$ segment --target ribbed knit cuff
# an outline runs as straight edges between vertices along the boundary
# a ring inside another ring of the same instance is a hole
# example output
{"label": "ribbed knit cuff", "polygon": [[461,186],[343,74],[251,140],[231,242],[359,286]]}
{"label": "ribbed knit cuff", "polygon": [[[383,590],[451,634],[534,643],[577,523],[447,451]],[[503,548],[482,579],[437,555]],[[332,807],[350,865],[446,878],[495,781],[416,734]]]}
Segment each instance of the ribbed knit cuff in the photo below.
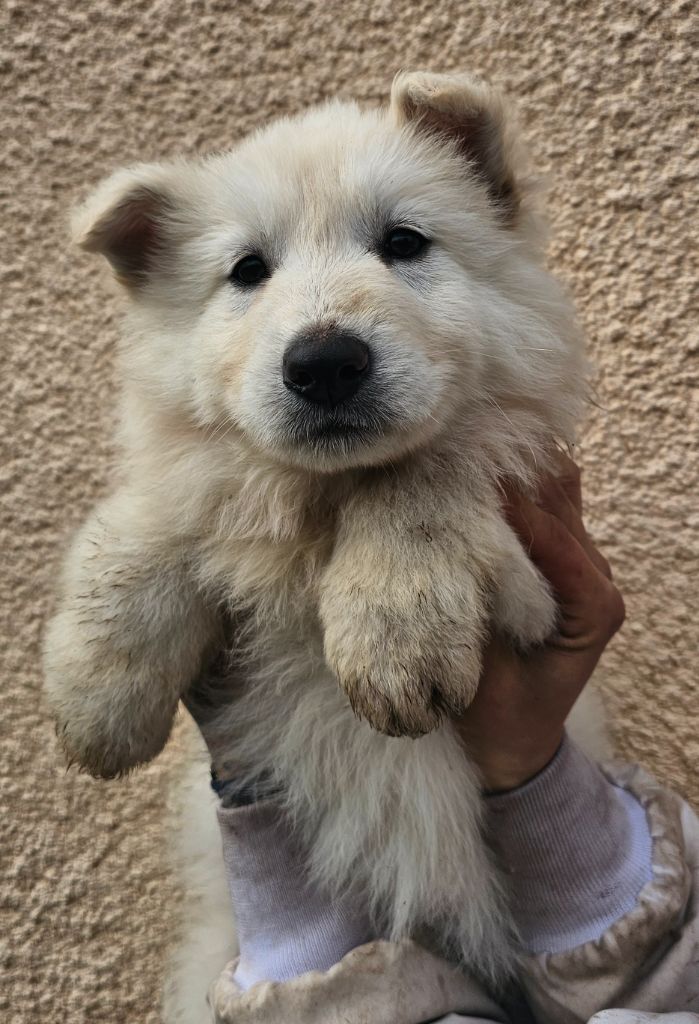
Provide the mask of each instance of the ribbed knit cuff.
{"label": "ribbed knit cuff", "polygon": [[601,936],[606,929],[634,907],[641,889],[651,879],[651,838],[642,806],[630,793],[613,785],[568,737],[550,764],[530,782],[511,792],[486,798],[491,841],[508,876],[512,909],[524,948],[531,953],[562,952]]}
{"label": "ribbed knit cuff", "polygon": [[350,896],[335,900],[308,883],[304,857],[285,815],[271,800],[243,807],[218,807],[218,816],[223,845],[223,854],[237,927],[240,954],[234,981],[244,990],[259,981],[284,981],[311,970],[326,971],[352,949],[373,938],[367,912]]}

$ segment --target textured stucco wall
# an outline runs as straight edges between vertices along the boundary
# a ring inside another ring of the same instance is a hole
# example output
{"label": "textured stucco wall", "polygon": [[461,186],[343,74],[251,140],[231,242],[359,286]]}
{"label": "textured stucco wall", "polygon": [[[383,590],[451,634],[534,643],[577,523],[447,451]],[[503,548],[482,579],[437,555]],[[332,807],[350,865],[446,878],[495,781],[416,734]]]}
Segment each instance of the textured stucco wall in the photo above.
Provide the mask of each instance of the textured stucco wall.
{"label": "textured stucco wall", "polygon": [[160,970],[173,891],[162,864],[162,802],[175,750],[125,784],[99,784],[62,769],[38,695],[37,644],[58,551],[66,534],[106,485],[117,303],[103,267],[69,248],[64,212],[90,183],[124,161],[225,146],[262,120],[337,93],[375,101],[383,98],[398,67],[479,68],[517,95],[541,165],[552,172],[553,262],[575,294],[598,370],[596,407],[591,408],[582,446],[590,524],[615,566],[628,603],[628,621],[607,659],[607,690],[622,748],[699,801],[697,722],[698,483],[697,328],[697,14],[690,0],[639,0],[635,3],[490,0],[404,2],[153,0],[3,0],[1,33],[2,315],[1,460],[2,725],[0,874],[2,893],[0,1015],[5,1022],[155,1022]]}

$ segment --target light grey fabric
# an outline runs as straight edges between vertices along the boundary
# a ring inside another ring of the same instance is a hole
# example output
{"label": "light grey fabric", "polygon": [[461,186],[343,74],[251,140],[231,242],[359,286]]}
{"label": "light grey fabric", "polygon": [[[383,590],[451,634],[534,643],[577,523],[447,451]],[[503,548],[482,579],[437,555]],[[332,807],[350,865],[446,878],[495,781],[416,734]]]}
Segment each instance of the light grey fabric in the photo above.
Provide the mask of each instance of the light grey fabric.
{"label": "light grey fabric", "polygon": [[477,1018],[472,1016],[465,1017],[460,1014],[449,1013],[446,1017],[441,1018],[436,1024],[464,1024],[464,1022],[468,1022],[468,1024],[492,1024],[492,1017],[489,1021],[481,1017]]}
{"label": "light grey fabric", "polygon": [[[609,780],[632,793],[645,809],[652,838],[652,880],[644,886],[633,909],[598,938],[565,953],[527,957],[522,964],[520,980],[538,1024],[585,1024],[597,1015],[593,1024],[647,1024],[643,1014],[659,1014],[662,1024],[699,1024],[699,821],[689,807],[637,768],[621,766],[607,770]],[[244,992],[232,980],[237,963],[230,964],[211,989],[210,1000],[215,1024],[377,1024],[425,1024],[429,1021],[513,1024],[475,982],[413,943],[373,942],[353,950],[327,972],[313,971],[285,983],[261,983]],[[625,1006],[611,1019],[605,1007]]]}
{"label": "light grey fabric", "polygon": [[[567,738],[550,764],[534,780],[512,792],[488,799],[490,835],[509,878],[514,915],[526,950],[560,952],[599,937],[605,929],[632,909],[642,887],[650,878],[651,841],[643,808],[632,794],[611,784],[599,769]],[[327,969],[354,947],[377,937],[356,899],[331,900],[306,885],[303,856],[281,811],[269,800],[243,806],[228,806],[224,789],[218,816],[230,891],[238,927],[241,955],[235,979],[244,990],[259,980],[283,981],[312,969]]]}
{"label": "light grey fabric", "polygon": [[328,1024],[424,1024],[452,1011],[463,1014],[468,1022],[484,1021],[490,1024],[511,1024],[505,1015],[474,981],[442,960],[410,941],[395,943],[377,941],[355,949],[327,972],[311,972],[283,984],[261,983],[242,993],[234,980],[237,960],[229,965],[211,989],[210,999],[215,1024]]}
{"label": "light grey fabric", "polygon": [[349,897],[333,900],[307,885],[303,857],[280,810],[270,801],[243,807],[218,807],[218,816],[229,888],[234,909],[240,955],[235,976],[236,983],[244,990],[259,981],[284,981],[312,970],[328,970],[349,951],[374,937],[367,914],[357,900]]}
{"label": "light grey fabric", "polygon": [[581,1024],[603,1009],[620,1007],[647,1012],[699,1011],[699,820],[686,803],[660,785],[637,766],[618,766],[607,769],[608,778],[634,795],[645,808],[652,840],[652,880],[643,887],[635,907],[598,938],[562,954],[547,954],[529,958],[524,964],[521,981],[536,1017],[541,1024]]}
{"label": "light grey fabric", "polygon": [[699,1024],[699,1015],[692,1013],[678,1013],[660,1014],[646,1013],[629,1010],[607,1010],[594,1015],[590,1020],[589,1024],[654,1024]]}
{"label": "light grey fabric", "polygon": [[487,799],[489,834],[508,879],[513,916],[526,951],[560,953],[601,936],[612,924],[634,908],[641,889],[651,879],[651,839],[643,807],[631,793],[610,783],[601,770],[567,737],[554,758],[533,780],[517,789]]}

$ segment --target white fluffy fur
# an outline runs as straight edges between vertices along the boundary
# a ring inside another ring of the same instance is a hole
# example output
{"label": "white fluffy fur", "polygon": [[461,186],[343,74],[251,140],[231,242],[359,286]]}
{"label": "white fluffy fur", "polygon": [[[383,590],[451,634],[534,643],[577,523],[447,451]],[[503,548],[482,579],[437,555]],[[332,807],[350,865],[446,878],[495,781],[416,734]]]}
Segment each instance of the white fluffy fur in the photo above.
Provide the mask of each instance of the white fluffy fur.
{"label": "white fluffy fur", "polygon": [[166,1024],[202,1024],[205,1016],[206,996],[212,981],[237,952],[235,929],[221,854],[221,840],[215,813],[217,799],[210,786],[209,762],[205,748],[193,725],[188,723],[183,768],[173,780],[172,799],[168,817],[170,838],[168,848],[179,885],[176,919],[178,923],[177,940],[168,964],[163,1001],[163,1018]]}
{"label": "white fluffy fur", "polygon": [[[129,168],[102,185],[75,218],[80,244],[108,255],[131,298],[120,359],[123,386],[120,484],[84,527],[67,560],[59,612],[48,629],[45,659],[48,691],[68,753],[97,774],[116,775],[155,755],[167,738],[177,701],[229,637],[224,619],[235,626],[230,664],[222,676],[230,701],[206,730],[216,765],[242,779],[267,774],[283,790],[292,818],[308,839],[317,884],[368,891],[378,921],[394,937],[431,928],[433,937],[491,979],[505,975],[514,956],[507,910],[481,834],[478,777],[443,715],[466,707],[478,682],[481,646],[493,625],[524,646],[542,640],[552,627],[556,610],[549,590],[500,514],[499,483],[508,476],[529,487],[552,460],[557,443],[571,440],[583,400],[584,368],[580,340],[568,302],[543,265],[538,219],[506,106],[497,94],[469,77],[400,75],[388,109],[372,111],[335,103],[277,122],[222,156]],[[283,351],[298,332],[329,323],[357,333],[371,345],[374,364],[366,398],[375,430],[360,442],[315,443],[292,429],[302,413],[280,379]],[[425,259],[388,265],[376,252],[383,233],[395,223],[417,228],[433,240]],[[240,289],[228,280],[232,265],[249,251],[262,252],[273,273],[258,289]]]}

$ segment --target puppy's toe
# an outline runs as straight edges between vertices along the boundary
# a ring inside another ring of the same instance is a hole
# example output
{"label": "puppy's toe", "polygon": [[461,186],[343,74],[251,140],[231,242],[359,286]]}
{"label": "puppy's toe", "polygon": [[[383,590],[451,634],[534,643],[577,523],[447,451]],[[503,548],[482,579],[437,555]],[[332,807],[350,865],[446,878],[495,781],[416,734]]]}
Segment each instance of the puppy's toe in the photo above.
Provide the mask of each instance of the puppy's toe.
{"label": "puppy's toe", "polygon": [[171,701],[161,701],[161,714],[142,720],[135,715],[127,715],[121,703],[116,706],[107,702],[104,706],[85,698],[80,706],[75,700],[57,702],[54,695],[53,710],[56,723],[56,734],[67,763],[97,778],[111,779],[126,775],[133,769],[151,760],[161,751],[169,736],[177,707]]}
{"label": "puppy's toe", "polygon": [[426,694],[417,687],[406,688],[403,692],[392,697],[383,692],[369,676],[352,680],[345,688],[352,708],[358,717],[364,719],[376,730],[391,736],[403,736],[418,737],[435,729],[440,723],[444,708],[438,693]]}
{"label": "puppy's toe", "polygon": [[372,727],[387,735],[417,737],[436,729],[444,717],[454,717],[463,713],[475,695],[480,671],[480,653],[461,647],[448,655],[444,649],[438,657],[417,660],[411,665],[402,660],[393,664],[385,662],[364,673],[353,673],[341,680],[355,714],[369,722]]}
{"label": "puppy's toe", "polygon": [[536,568],[529,563],[517,567],[517,571],[510,576],[496,595],[493,612],[496,627],[511,638],[520,647],[525,649],[544,642],[554,631],[557,618],[557,605],[548,585]]}

